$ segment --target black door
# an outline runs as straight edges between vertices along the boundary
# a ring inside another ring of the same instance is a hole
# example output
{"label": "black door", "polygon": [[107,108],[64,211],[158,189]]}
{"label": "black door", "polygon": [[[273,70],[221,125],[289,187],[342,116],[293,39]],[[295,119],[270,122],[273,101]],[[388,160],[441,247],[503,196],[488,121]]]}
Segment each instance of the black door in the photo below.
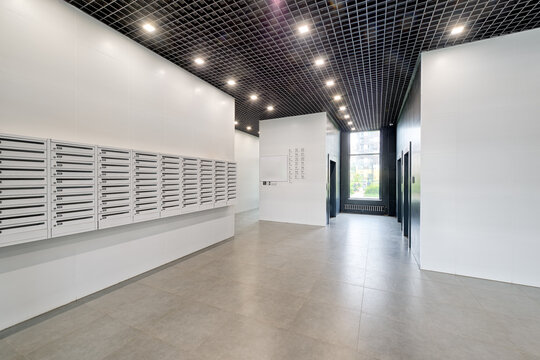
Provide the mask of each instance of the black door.
{"label": "black door", "polygon": [[405,237],[409,237],[409,233],[410,229],[409,228],[410,208],[409,204],[410,180],[409,181],[410,175],[409,151],[403,155],[403,207],[402,211],[403,217],[403,234]]}
{"label": "black door", "polygon": [[397,221],[401,223],[402,221],[402,203],[403,195],[402,190],[403,192],[402,183],[402,162],[401,158],[397,160],[396,173],[397,171]]}
{"label": "black door", "polygon": [[330,217],[336,217],[337,213],[337,179],[336,162],[331,160],[330,161],[330,213]]}

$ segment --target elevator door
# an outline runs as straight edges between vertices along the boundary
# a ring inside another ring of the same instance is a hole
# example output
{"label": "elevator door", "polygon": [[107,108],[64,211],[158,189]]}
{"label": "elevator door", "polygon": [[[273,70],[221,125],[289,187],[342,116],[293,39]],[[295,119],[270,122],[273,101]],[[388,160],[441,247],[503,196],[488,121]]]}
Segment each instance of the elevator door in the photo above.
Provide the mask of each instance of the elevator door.
{"label": "elevator door", "polygon": [[403,202],[402,173],[403,169],[402,168],[402,160],[401,158],[397,160],[396,173],[397,171],[397,221],[401,223],[402,223],[402,205],[403,207],[402,200]]}
{"label": "elevator door", "polygon": [[[409,197],[410,191],[410,172],[409,151],[403,155],[403,210],[402,208],[403,216],[403,235],[409,238],[410,230],[410,195]],[[409,248],[410,246],[410,240],[409,242]]]}

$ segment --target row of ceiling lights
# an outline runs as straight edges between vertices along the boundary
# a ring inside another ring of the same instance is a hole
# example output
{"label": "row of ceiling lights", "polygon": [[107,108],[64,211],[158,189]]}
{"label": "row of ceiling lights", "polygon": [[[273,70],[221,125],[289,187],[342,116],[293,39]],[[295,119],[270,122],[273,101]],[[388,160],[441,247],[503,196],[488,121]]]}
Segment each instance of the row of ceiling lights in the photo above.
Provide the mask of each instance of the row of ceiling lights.
{"label": "row of ceiling lights", "polygon": [[[355,131],[356,129],[353,125],[353,121],[350,120],[350,115],[346,113],[346,106],[344,105],[339,106],[339,111],[343,113],[343,118],[348,120],[347,125],[351,126],[350,130]],[[298,35],[304,35],[310,32],[309,24],[302,24],[297,27]],[[457,35],[463,32],[465,27],[461,25],[454,27],[450,32],[451,35]],[[149,23],[144,23],[143,28],[146,32],[152,33],[156,30],[155,26]],[[325,61],[322,57],[318,57],[313,61],[315,66],[319,67],[324,65]],[[201,57],[197,57],[193,60],[196,65],[201,66],[205,64],[205,60]],[[335,80],[330,79],[326,81],[326,86],[330,88],[335,86]],[[232,86],[236,86],[236,80],[231,78],[226,81],[227,85]],[[333,96],[333,101],[339,102],[342,100],[342,96],[338,94]],[[251,94],[249,98],[252,101],[258,101],[258,94]],[[268,105],[266,109],[271,112],[275,109],[273,105]],[[251,131],[252,127],[247,125],[246,130]],[[239,126],[239,122],[235,120],[235,126]]]}
{"label": "row of ceiling lights", "polygon": [[[346,113],[347,107],[344,105],[340,105],[339,110],[342,114],[343,118],[347,120],[347,125],[351,126],[350,130],[355,132],[356,128],[353,126],[353,122],[350,120],[350,115]],[[310,28],[308,24],[302,24],[297,27],[299,35],[304,35],[310,32]],[[314,65],[318,67],[325,65],[325,60],[320,57],[314,60]],[[335,79],[328,79],[325,83],[328,88],[333,88],[336,84]],[[332,97],[335,102],[339,102],[343,99],[342,95],[337,94]]]}

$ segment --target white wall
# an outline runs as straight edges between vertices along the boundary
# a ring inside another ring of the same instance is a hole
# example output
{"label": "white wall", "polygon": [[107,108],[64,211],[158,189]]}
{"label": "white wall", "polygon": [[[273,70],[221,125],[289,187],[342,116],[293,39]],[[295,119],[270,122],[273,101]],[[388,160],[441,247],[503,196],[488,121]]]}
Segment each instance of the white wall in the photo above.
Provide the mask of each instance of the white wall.
{"label": "white wall", "polygon": [[[340,210],[340,169],[340,131],[327,116],[326,125],[326,152],[328,155],[329,160],[336,162],[336,215]],[[329,163],[326,164],[329,166]]]}
{"label": "white wall", "polygon": [[540,29],[528,31],[422,54],[422,130],[422,179],[421,262],[423,268],[458,274],[530,285],[540,286],[540,237],[538,231],[538,205],[540,201],[540,120]]}
{"label": "white wall", "polygon": [[[147,50],[60,0],[5,0],[0,3],[0,132],[66,140],[160,152],[191,155],[229,160],[234,160],[234,102],[231,97]],[[7,327],[227,238],[234,234],[234,213],[231,207],[208,211],[4,248],[0,252],[0,329]]]}
{"label": "white wall", "polygon": [[[410,187],[409,194],[405,194],[404,183],[406,179],[401,179],[401,184],[398,185],[403,195],[399,205],[404,213],[404,200],[405,196],[409,196],[410,204],[409,237],[411,245],[411,251],[417,263],[421,265],[421,259],[420,255],[421,247],[421,231],[420,227],[421,213],[420,203],[421,195],[421,183],[422,181],[421,170],[421,73],[420,66],[417,66],[412,80],[398,120],[396,140],[396,160],[401,159],[401,167],[399,170],[404,178],[405,158],[405,154],[409,153],[409,173]],[[401,226],[404,229],[405,224],[403,219]]]}
{"label": "white wall", "polygon": [[235,132],[235,160],[237,163],[237,203],[235,206],[235,213],[256,209],[259,207],[259,138],[237,130]]}
{"label": "white wall", "polygon": [[279,182],[274,185],[268,186],[260,185],[260,195],[259,216],[261,220],[295,223],[324,226],[326,221],[326,112],[313,114],[260,121],[260,157],[267,156],[288,155],[290,148],[305,148],[305,179],[288,182]]}

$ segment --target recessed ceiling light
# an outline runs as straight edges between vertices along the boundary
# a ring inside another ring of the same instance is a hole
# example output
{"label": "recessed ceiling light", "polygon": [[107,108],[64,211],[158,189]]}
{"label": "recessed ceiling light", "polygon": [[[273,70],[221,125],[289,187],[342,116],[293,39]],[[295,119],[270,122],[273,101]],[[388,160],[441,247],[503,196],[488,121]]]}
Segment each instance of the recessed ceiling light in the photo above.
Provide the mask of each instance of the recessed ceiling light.
{"label": "recessed ceiling light", "polygon": [[333,80],[328,80],[327,82],[326,80],[326,85],[327,87],[331,87],[335,85],[335,81]]}
{"label": "recessed ceiling light", "polygon": [[324,65],[325,62],[323,58],[318,58],[314,60],[314,64],[317,66],[321,66]]}
{"label": "recessed ceiling light", "polygon": [[344,116],[345,119],[349,119],[350,117],[351,116],[347,114],[345,115]]}
{"label": "recessed ceiling light", "polygon": [[198,57],[194,59],[194,62],[198,65],[203,65],[205,62],[205,60],[199,57]]}
{"label": "recessed ceiling light", "polygon": [[274,106],[271,105],[267,107],[268,112],[269,111],[273,111],[274,110]]}
{"label": "recessed ceiling light", "polygon": [[250,94],[250,99],[254,101],[258,99],[258,96],[256,94],[252,94],[251,96]]}
{"label": "recessed ceiling light", "polygon": [[251,126],[247,126],[246,129],[248,130],[252,130],[252,127]]}
{"label": "recessed ceiling light", "polygon": [[227,84],[231,86],[232,86],[236,85],[236,81],[233,79],[229,79],[228,81],[227,79]]}
{"label": "recessed ceiling light", "polygon": [[234,121],[234,124],[237,125],[238,125],[238,121]]}
{"label": "recessed ceiling light", "polygon": [[454,27],[451,31],[451,35],[456,35],[462,33],[464,29],[464,26],[458,26]]}
{"label": "recessed ceiling light", "polygon": [[347,121],[349,122],[346,124],[351,125],[354,123],[352,121]]}
{"label": "recessed ceiling light", "polygon": [[153,25],[149,23],[145,23],[143,26],[143,29],[146,31],[150,33],[154,32],[156,29],[154,25],[153,27]]}
{"label": "recessed ceiling light", "polygon": [[354,127],[352,127],[351,130],[354,131],[357,129]]}
{"label": "recessed ceiling light", "polygon": [[342,99],[341,95],[336,95],[332,98],[336,101],[340,101]]}
{"label": "recessed ceiling light", "polygon": [[393,126],[393,123],[390,123],[390,126]]}
{"label": "recessed ceiling light", "polygon": [[298,30],[299,34],[304,34],[309,32],[309,30],[310,30],[308,25],[307,24],[303,24],[299,26],[298,25]]}
{"label": "recessed ceiling light", "polygon": [[345,111],[346,110],[346,106],[340,106],[339,109],[341,111]]}

